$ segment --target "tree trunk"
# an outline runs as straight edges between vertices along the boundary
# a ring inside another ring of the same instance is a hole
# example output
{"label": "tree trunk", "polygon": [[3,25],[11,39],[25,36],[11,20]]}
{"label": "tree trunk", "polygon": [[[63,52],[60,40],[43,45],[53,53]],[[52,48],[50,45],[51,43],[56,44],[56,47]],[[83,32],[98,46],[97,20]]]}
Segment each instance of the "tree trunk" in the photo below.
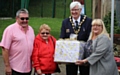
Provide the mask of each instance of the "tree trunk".
{"label": "tree trunk", "polygon": [[93,8],[92,13],[93,13],[92,18],[94,19],[95,18],[99,18],[103,19],[106,14],[111,10],[111,0],[93,0],[93,3],[92,10]]}
{"label": "tree trunk", "polygon": [[93,9],[92,13],[93,13],[92,17],[93,19],[96,18],[101,18],[101,0],[93,0]]}

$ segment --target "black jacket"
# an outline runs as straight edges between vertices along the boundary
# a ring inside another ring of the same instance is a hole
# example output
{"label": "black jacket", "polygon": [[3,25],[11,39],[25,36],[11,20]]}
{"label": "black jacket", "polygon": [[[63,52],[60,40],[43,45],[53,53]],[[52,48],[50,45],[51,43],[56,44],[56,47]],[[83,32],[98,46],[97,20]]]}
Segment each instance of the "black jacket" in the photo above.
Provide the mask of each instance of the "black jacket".
{"label": "black jacket", "polygon": [[[80,31],[78,34],[77,40],[83,41],[87,41],[90,33],[91,31],[91,25],[92,19],[91,19],[87,17],[86,18],[84,22],[83,22],[81,26]],[[64,38],[69,38],[71,33],[74,33],[74,31],[72,27],[72,23],[71,23],[69,18],[68,18],[64,20],[63,20],[61,29],[60,38],[66,39]],[[83,19],[84,17],[82,14],[81,16],[81,20],[80,23]]]}

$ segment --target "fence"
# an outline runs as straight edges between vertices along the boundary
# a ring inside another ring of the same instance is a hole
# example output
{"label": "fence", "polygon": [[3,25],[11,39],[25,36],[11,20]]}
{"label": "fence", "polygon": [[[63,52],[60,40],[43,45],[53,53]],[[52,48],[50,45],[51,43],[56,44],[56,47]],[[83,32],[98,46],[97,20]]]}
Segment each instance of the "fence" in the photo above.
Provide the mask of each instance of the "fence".
{"label": "fence", "polygon": [[72,0],[0,0],[0,17],[15,17],[15,14],[18,9],[23,8],[27,8],[29,10],[30,14],[30,16],[37,17],[51,17],[55,18],[53,17],[62,18],[68,17],[70,13],[69,12],[69,5]]}

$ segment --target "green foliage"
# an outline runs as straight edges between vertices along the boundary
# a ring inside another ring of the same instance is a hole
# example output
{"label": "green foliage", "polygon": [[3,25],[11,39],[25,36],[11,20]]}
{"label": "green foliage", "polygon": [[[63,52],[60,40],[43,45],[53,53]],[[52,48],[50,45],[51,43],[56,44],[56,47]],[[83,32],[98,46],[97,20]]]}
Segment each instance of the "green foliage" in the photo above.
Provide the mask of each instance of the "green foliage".
{"label": "green foliage", "polygon": [[[111,25],[111,12],[110,12],[103,18],[105,19],[103,19],[108,32],[110,33]],[[120,26],[118,26],[118,23],[116,17],[116,13],[114,13],[114,33],[116,34],[120,34]]]}

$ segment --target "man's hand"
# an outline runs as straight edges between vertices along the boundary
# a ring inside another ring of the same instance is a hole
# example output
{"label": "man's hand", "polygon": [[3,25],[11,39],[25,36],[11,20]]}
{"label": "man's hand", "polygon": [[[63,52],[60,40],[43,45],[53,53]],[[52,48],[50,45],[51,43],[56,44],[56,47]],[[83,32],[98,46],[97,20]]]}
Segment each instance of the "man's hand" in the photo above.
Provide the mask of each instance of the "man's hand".
{"label": "man's hand", "polygon": [[2,54],[5,66],[5,71],[6,75],[12,75],[12,70],[10,66],[9,59],[9,52],[8,51],[10,50],[8,50],[3,47],[2,50]]}
{"label": "man's hand", "polygon": [[6,66],[5,69],[5,71],[6,75],[12,75],[12,71],[10,66]]}

